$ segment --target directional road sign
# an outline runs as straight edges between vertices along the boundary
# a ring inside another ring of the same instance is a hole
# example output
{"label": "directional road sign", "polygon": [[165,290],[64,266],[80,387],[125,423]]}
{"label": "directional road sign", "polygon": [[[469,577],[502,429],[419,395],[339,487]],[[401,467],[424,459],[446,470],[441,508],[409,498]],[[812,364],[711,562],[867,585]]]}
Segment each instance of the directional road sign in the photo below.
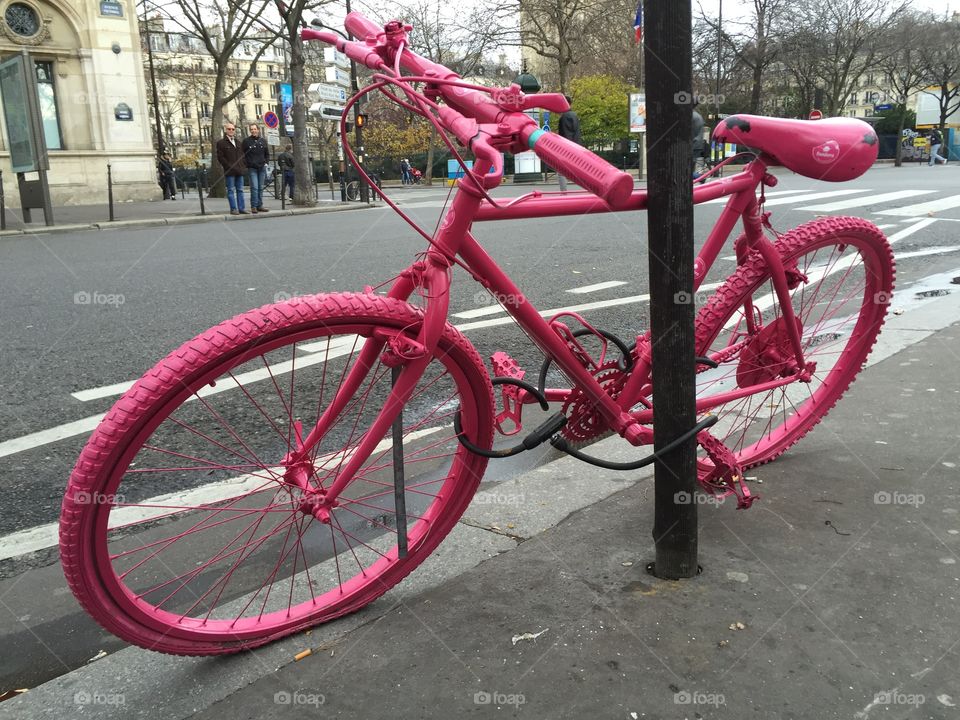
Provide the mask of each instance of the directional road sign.
{"label": "directional road sign", "polygon": [[339,121],[341,117],[344,108],[342,106],[320,103],[315,103],[310,107],[310,112],[319,116],[324,119]]}
{"label": "directional road sign", "polygon": [[346,89],[342,86],[320,83],[315,83],[308,86],[308,91],[316,95],[320,101],[329,101],[344,104],[347,98]]}
{"label": "directional road sign", "polygon": [[334,83],[346,87],[350,87],[350,73],[343,70],[335,66],[330,66],[325,68],[325,78],[328,83]]}

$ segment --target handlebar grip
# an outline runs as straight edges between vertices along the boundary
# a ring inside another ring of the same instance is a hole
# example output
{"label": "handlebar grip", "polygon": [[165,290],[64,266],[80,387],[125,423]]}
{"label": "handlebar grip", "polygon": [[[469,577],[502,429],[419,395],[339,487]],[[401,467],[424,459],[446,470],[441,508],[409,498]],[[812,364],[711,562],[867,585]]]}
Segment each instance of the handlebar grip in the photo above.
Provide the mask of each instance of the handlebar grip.
{"label": "handlebar grip", "polygon": [[559,135],[534,128],[527,138],[528,146],[557,171],[606,201],[612,208],[619,209],[627,205],[634,188],[634,181],[631,175],[616,168],[579,145]]}
{"label": "handlebar grip", "polygon": [[383,28],[372,21],[361,13],[354,10],[347,15],[344,22],[344,26],[350,34],[359,40],[362,41],[371,36],[375,37],[383,33]]}

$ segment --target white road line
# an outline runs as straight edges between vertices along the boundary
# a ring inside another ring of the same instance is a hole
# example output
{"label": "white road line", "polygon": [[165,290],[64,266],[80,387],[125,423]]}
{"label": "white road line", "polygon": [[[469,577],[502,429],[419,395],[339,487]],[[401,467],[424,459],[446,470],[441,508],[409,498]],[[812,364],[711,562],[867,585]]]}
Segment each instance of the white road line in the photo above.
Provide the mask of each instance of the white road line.
{"label": "white road line", "polygon": [[624,285],[628,283],[625,281],[608,281],[570,289],[569,288],[566,292],[574,294],[586,294]]}
{"label": "white road line", "polygon": [[926,227],[936,222],[937,218],[925,218],[892,235],[888,236],[888,242],[892,245],[898,241],[913,234]]}
{"label": "white road line", "polygon": [[[277,467],[262,471],[259,475],[244,475],[204,485],[188,490],[165,494],[142,500],[138,506],[119,506],[110,511],[109,528],[145,522],[168,515],[173,511],[170,506],[195,507],[220,502],[252,492],[262,487],[269,489],[269,475],[282,475],[282,468]],[[0,537],[0,560],[21,556],[43,549],[56,546],[58,542],[58,523],[48,523]],[[410,442],[438,432],[445,428],[436,427],[413,431],[404,437],[404,442]],[[339,462],[350,454],[332,453],[318,459],[322,465],[332,460]],[[383,452],[392,446],[392,439],[384,439],[373,449],[372,455]]]}
{"label": "white road line", "polygon": [[934,255],[938,255],[947,254],[960,251],[960,245],[954,246],[933,247],[915,251],[900,254],[896,254],[895,258],[899,261],[904,259]]}
{"label": "white road line", "polygon": [[923,203],[919,203],[902,207],[881,211],[877,214],[907,217],[921,217],[931,213],[958,207],[960,207],[960,194],[947,197]]}
{"label": "white road line", "polygon": [[[769,198],[770,197],[810,192],[807,188],[800,190],[784,190],[765,192],[765,196]],[[729,196],[723,197],[703,203],[703,205],[724,204],[729,200]]]}
{"label": "white road line", "polygon": [[781,205],[810,202],[811,201],[861,193],[869,193],[874,191],[868,189],[846,189],[813,193],[801,196],[785,197],[780,197],[768,200],[764,204],[765,208]]}
{"label": "white road line", "polygon": [[468,319],[501,313],[505,311],[503,307],[497,303],[486,306],[452,314],[452,316],[457,318]]}
{"label": "white road line", "polygon": [[930,190],[902,190],[894,192],[855,198],[836,202],[799,208],[801,210],[821,212],[832,212],[871,205],[891,202],[905,198],[928,194],[935,192]]}
{"label": "white road line", "polygon": [[893,224],[882,224],[875,226],[879,229],[883,230],[891,227],[895,227],[895,223]]}

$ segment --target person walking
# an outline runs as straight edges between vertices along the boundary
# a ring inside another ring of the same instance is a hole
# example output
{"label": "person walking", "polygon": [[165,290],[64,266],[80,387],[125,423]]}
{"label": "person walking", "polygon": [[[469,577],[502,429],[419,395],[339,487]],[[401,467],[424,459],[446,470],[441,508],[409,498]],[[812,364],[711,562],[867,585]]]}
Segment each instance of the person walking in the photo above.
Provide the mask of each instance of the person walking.
{"label": "person walking", "polygon": [[262,195],[266,180],[266,166],[269,161],[269,147],[265,139],[260,136],[259,126],[253,122],[248,128],[250,135],[243,140],[242,146],[249,177],[251,202],[251,212],[255,214],[269,211],[263,205]]}
{"label": "person walking", "polygon": [[224,128],[224,137],[216,143],[217,159],[223,170],[227,196],[230,208],[231,215],[247,214],[244,205],[244,176],[247,170],[243,150],[235,136],[236,132],[234,123],[228,122]]}
{"label": "person walking", "polygon": [[176,192],[175,173],[170,155],[167,153],[163,153],[158,162],[158,171],[160,180],[160,184],[163,191],[163,199],[176,201]]}
{"label": "person walking", "polygon": [[692,158],[693,163],[692,170],[693,179],[696,180],[700,177],[697,168],[698,159],[707,157],[706,149],[707,145],[704,136],[705,121],[701,114],[696,109],[696,102],[692,111],[691,136]]}
{"label": "person walking", "polygon": [[411,166],[408,159],[405,158],[400,161],[400,166],[402,178],[402,185],[408,185],[412,184]]}
{"label": "person walking", "polygon": [[[572,108],[561,114],[558,124],[557,131],[560,136],[578,144],[582,144],[582,140],[580,124],[580,120],[577,114],[573,111]],[[567,181],[565,177],[558,173],[558,181],[561,192],[565,192],[567,188]],[[565,97],[569,105],[572,105],[572,100],[569,95]]]}
{"label": "person walking", "polygon": [[947,159],[939,155],[939,151],[942,144],[942,136],[937,128],[932,128],[928,138],[931,144],[930,155],[928,165],[933,166],[937,163],[942,162],[943,164],[947,164]]}
{"label": "person walking", "polygon": [[282,152],[278,155],[276,159],[278,167],[282,174],[283,188],[282,192],[287,193],[290,200],[294,200],[295,170],[294,158],[292,154],[292,145],[286,144]]}

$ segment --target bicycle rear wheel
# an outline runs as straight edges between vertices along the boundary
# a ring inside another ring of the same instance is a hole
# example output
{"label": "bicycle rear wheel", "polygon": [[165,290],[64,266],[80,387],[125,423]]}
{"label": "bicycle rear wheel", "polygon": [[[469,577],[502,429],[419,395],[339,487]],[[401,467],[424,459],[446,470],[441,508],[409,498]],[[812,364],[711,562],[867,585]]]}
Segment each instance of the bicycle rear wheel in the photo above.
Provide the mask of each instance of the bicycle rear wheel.
{"label": "bicycle rear wheel", "polygon": [[[800,324],[805,360],[817,364],[809,383],[797,382],[728,402],[710,410],[719,420],[710,431],[733,451],[744,468],[771,461],[809,432],[827,413],[855,379],[878,336],[892,294],[895,274],[892,252],[882,232],[871,223],[857,218],[830,216],[803,225],[782,236],[776,246],[796,285],[792,292],[793,310]],[[698,374],[697,399],[774,380],[794,373],[785,322],[766,265],[758,253],[753,253],[699,312],[697,320],[697,353],[720,363],[718,369],[706,369]],[[744,308],[748,299],[753,302],[755,325],[749,328]],[[700,472],[711,469],[711,462],[701,453]]]}
{"label": "bicycle rear wheel", "polygon": [[356,201],[360,199],[360,185],[359,181],[351,181],[346,188],[346,193],[348,201]]}
{"label": "bicycle rear wheel", "polygon": [[[391,588],[431,554],[468,506],[488,461],[465,450],[456,439],[452,419],[459,410],[466,431],[484,448],[492,442],[492,389],[482,361],[467,339],[449,325],[402,413],[402,451],[387,433],[340,497],[327,524],[317,519],[303,503],[305,492],[284,477],[286,457],[310,431],[343,383],[366,341],[381,345],[385,336],[415,333],[423,314],[406,303],[363,293],[303,297],[245,313],[198,336],[157,364],[120,399],[94,433],[75,465],[64,499],[61,518],[61,558],[69,585],[86,610],[109,631],[145,648],[179,654],[216,654],[243,650],[361,608]],[[312,488],[328,488],[357,447],[391,390],[391,371],[379,351],[364,379],[310,457],[308,481]],[[395,497],[394,469],[402,465],[408,547],[405,558],[397,547],[402,519]]]}

